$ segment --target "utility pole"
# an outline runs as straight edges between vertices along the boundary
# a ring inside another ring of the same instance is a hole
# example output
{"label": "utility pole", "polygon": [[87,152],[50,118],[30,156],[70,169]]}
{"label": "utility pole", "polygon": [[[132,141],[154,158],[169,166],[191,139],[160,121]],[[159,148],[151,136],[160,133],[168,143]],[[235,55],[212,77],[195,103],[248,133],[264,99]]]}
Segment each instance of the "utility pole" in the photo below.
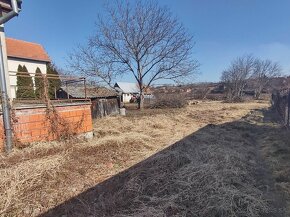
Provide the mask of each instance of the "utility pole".
{"label": "utility pole", "polygon": [[[11,109],[10,102],[8,94],[8,90],[7,86],[9,85],[10,88],[10,83],[7,83],[9,75],[7,71],[6,73],[7,63],[7,57],[8,56],[4,56],[3,51],[6,47],[2,48],[5,43],[4,27],[4,23],[5,23],[11,19],[16,16],[18,16],[19,12],[21,9],[22,0],[0,0],[1,8],[1,13],[0,22],[1,28],[0,35],[1,33],[0,44],[0,83],[1,93],[2,105],[3,119],[5,134],[5,138],[6,142],[5,147],[6,152],[9,153],[12,151],[13,145],[13,138],[11,120]],[[3,12],[5,13],[3,16]],[[7,75],[8,77],[5,76]],[[5,54],[6,55],[6,51]]]}
{"label": "utility pole", "polygon": [[4,61],[3,50],[2,45],[3,43],[0,39],[0,80],[1,92],[2,104],[3,120],[5,132],[6,139],[6,143],[5,148],[7,153],[11,152],[13,145],[11,119],[11,114],[10,116],[11,109],[9,99],[7,92],[7,86],[6,81]]}

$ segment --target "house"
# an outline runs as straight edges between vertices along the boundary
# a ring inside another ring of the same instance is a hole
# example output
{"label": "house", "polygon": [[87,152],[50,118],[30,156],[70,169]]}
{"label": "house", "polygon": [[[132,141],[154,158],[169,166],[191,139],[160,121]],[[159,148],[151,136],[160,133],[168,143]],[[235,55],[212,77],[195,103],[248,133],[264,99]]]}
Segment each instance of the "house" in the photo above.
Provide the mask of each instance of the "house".
{"label": "house", "polygon": [[140,92],[137,84],[135,83],[121,82],[117,82],[114,86],[115,90],[118,92],[121,97],[121,101],[122,103],[126,103],[130,102],[131,98],[139,94]]}
{"label": "house", "polygon": [[[135,83],[121,82],[117,82],[114,86],[115,90],[117,91],[120,96],[121,100],[122,103],[126,103],[131,102],[131,99],[136,97],[141,94],[140,93],[139,86]],[[146,99],[150,101],[150,100],[154,98],[152,91],[149,87],[147,87],[143,89],[144,97],[145,101]]]}
{"label": "house", "polygon": [[115,90],[109,89],[104,87],[88,86],[84,87],[84,85],[77,85],[69,84],[71,85],[62,86],[57,92],[57,98],[60,99],[89,99],[91,100],[91,104],[92,118],[98,118],[103,117],[109,115],[114,115],[119,114],[120,103],[119,96]]}
{"label": "house", "polygon": [[[35,73],[37,68],[38,67],[44,75],[47,73],[47,64],[51,62],[49,57],[42,45],[35,43],[14,39],[10,38],[6,38],[7,57],[8,61],[8,66],[10,85],[11,95],[11,99],[16,98],[17,83],[17,79],[16,75],[19,65],[25,65],[29,73]],[[34,77],[34,75],[31,76]]]}

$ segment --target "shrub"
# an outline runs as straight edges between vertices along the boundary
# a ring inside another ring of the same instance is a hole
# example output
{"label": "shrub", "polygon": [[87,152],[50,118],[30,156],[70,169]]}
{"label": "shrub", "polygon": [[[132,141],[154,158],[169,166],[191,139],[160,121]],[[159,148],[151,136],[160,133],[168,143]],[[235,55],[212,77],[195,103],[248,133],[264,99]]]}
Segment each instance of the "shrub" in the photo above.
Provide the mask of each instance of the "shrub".
{"label": "shrub", "polygon": [[170,94],[159,94],[155,95],[154,103],[152,104],[151,108],[180,108],[185,107],[187,103],[185,99],[184,95],[180,94],[176,94],[172,93]]}
{"label": "shrub", "polygon": [[32,78],[28,72],[27,68],[24,66],[19,65],[18,67],[18,71],[16,75],[17,77],[17,87],[16,98],[20,98],[27,99],[35,98],[34,87]]}
{"label": "shrub", "polygon": [[58,69],[57,68],[54,64],[50,63],[47,66],[47,75],[52,77],[50,78],[48,78],[48,86],[49,86],[48,90],[50,99],[54,99],[55,97],[55,90],[58,90],[61,86],[61,81],[59,75]]}
{"label": "shrub", "polygon": [[40,68],[37,67],[35,74],[35,88],[36,86],[35,92],[35,96],[38,98],[42,98],[44,91],[44,84],[42,76],[42,72],[41,72]]}
{"label": "shrub", "polygon": [[245,102],[245,98],[241,97],[234,97],[236,98],[228,99],[224,100],[225,103],[238,103]]}

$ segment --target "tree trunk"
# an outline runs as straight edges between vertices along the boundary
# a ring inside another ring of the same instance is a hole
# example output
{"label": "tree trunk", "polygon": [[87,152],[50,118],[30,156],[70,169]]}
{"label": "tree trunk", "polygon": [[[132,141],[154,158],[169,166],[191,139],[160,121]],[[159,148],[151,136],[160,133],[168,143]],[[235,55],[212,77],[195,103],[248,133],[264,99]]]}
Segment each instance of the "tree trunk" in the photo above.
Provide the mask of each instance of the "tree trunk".
{"label": "tree trunk", "polygon": [[255,96],[254,96],[256,100],[260,99],[261,91],[262,93],[262,88],[259,88],[255,90]]}
{"label": "tree trunk", "polygon": [[257,101],[260,97],[260,93],[257,91],[255,91],[255,96],[254,97]]}
{"label": "tree trunk", "polygon": [[138,103],[138,107],[141,111],[142,110],[144,109],[144,94],[142,90],[140,93],[140,95]]}

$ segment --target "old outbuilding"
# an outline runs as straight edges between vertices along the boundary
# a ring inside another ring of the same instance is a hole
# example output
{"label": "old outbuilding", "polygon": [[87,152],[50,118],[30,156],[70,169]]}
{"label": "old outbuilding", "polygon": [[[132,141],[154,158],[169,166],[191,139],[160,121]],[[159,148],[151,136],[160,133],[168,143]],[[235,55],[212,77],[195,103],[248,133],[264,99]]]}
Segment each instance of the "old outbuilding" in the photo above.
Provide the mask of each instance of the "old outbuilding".
{"label": "old outbuilding", "polygon": [[130,100],[138,95],[140,91],[139,90],[138,85],[136,83],[122,82],[116,82],[114,86],[115,90],[117,91],[120,96],[121,100],[122,103],[126,103],[130,102]]}
{"label": "old outbuilding", "polygon": [[90,99],[91,101],[92,118],[100,118],[109,115],[115,115],[119,114],[120,103],[119,96],[115,90],[104,87],[89,86],[77,85],[65,85],[67,86],[62,86],[57,92],[57,98],[60,99]]}

